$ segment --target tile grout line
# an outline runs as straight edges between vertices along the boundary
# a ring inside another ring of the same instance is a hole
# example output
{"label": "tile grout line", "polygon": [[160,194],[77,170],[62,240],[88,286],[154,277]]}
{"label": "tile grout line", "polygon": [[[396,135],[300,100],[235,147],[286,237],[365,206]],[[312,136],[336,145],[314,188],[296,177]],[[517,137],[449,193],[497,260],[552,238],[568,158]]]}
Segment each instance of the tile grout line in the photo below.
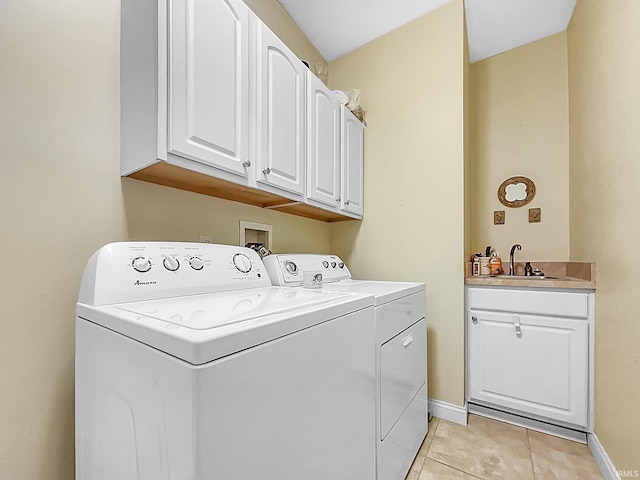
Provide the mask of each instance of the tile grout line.
{"label": "tile grout line", "polygon": [[[432,438],[431,438],[427,449],[425,452],[424,458],[421,465],[419,471],[418,469],[417,479],[419,480],[419,478],[424,467],[425,462],[428,458],[428,454],[431,447],[436,436],[438,427],[439,427],[440,419],[438,419],[437,423],[436,423]],[[427,440],[426,436],[425,438],[425,442]],[[432,417],[432,421],[434,417]]]}
{"label": "tile grout line", "polygon": [[452,469],[460,472],[467,476],[481,480],[487,480],[475,475],[465,471],[442,462],[438,460],[434,459],[431,458],[430,460]]}
{"label": "tile grout line", "polygon": [[533,459],[533,455],[531,447],[530,438],[530,430],[527,428],[525,428],[527,438],[527,442],[530,456],[530,461],[532,469],[532,476],[533,480],[536,480],[536,476],[534,464]]}
{"label": "tile grout line", "polygon": [[486,480],[482,478],[469,473],[447,464],[438,460],[428,457],[428,454],[433,443],[436,437],[437,432],[441,419],[438,419],[438,422],[433,433],[433,437],[432,437],[426,452],[425,453],[425,457],[420,469],[418,473],[418,480],[422,471],[427,460],[431,460],[442,465],[452,469],[460,472],[473,478],[481,480]]}

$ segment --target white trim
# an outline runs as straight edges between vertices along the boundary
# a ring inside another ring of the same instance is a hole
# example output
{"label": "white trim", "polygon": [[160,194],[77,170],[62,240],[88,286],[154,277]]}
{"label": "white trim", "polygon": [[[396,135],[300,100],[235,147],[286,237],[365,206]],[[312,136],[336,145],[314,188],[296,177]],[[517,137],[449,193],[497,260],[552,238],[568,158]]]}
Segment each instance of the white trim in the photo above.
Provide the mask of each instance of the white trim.
{"label": "white trim", "polygon": [[433,416],[461,425],[466,426],[467,424],[467,412],[466,403],[463,407],[433,399],[429,399],[429,410]]}
{"label": "white trim", "polygon": [[615,467],[595,433],[590,433],[588,436],[588,446],[604,479],[605,480],[621,480],[621,478]]}

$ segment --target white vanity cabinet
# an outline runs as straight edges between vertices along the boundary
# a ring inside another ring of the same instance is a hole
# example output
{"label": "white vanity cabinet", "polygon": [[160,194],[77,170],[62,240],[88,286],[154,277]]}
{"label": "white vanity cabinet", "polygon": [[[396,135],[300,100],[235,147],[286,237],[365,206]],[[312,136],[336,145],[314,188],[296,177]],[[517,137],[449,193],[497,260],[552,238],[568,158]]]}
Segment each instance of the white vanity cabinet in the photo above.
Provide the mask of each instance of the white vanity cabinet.
{"label": "white vanity cabinet", "polygon": [[467,287],[467,399],[471,410],[477,405],[584,432],[592,429],[592,376],[593,292],[524,288]]}
{"label": "white vanity cabinet", "polygon": [[360,218],[363,214],[363,146],[364,126],[362,122],[349,111],[346,107],[341,106],[341,125],[342,129],[341,134],[342,155],[341,186],[341,209]]}
{"label": "white vanity cabinet", "polygon": [[265,24],[252,14],[251,20],[255,43],[255,75],[256,95],[255,128],[256,140],[255,149],[257,187],[284,195],[297,200],[302,199],[304,194],[305,154],[305,79],[307,68]]}
{"label": "white vanity cabinet", "polygon": [[307,78],[307,164],[308,168],[307,181],[307,198],[310,204],[317,204],[338,212],[341,204],[340,189],[340,180],[341,176],[340,165],[341,146],[340,142],[341,120],[341,104],[333,93],[312,73],[308,71]]}

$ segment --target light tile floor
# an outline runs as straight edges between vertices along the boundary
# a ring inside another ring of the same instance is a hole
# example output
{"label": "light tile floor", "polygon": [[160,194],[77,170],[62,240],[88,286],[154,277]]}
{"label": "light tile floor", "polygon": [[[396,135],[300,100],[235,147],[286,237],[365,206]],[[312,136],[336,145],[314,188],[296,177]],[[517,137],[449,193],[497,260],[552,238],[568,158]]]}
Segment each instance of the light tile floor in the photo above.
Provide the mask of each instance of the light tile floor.
{"label": "light tile floor", "polygon": [[497,479],[520,480],[601,480],[601,475],[589,449],[586,445],[541,433],[476,415],[469,415],[468,423],[466,427],[443,420],[434,417],[429,425],[429,431],[405,480],[490,480]]}

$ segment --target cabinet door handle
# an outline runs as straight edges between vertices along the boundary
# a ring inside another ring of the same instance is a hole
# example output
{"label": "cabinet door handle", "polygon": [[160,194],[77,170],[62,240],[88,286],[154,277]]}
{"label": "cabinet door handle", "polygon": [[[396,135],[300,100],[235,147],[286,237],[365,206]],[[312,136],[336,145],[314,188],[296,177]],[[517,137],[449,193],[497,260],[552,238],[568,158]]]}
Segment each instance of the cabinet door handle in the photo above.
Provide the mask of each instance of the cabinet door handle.
{"label": "cabinet door handle", "polygon": [[344,203],[345,205],[349,205],[350,203],[349,199],[348,201],[347,199]]}
{"label": "cabinet door handle", "polygon": [[248,158],[247,160],[243,161],[242,164],[243,167],[247,168],[251,166],[251,162]]}
{"label": "cabinet door handle", "polygon": [[514,319],[514,323],[516,335],[518,338],[522,338],[522,332],[520,320],[518,313],[513,315]]}
{"label": "cabinet door handle", "polygon": [[473,315],[475,316],[472,316],[472,323],[476,324],[478,323],[478,319],[477,316]]}
{"label": "cabinet door handle", "polygon": [[407,348],[413,341],[413,334],[411,334],[403,338],[403,350]]}
{"label": "cabinet door handle", "polygon": [[267,167],[263,169],[263,174],[265,174],[266,175],[271,173],[271,171],[270,167]]}
{"label": "cabinet door handle", "polygon": [[337,197],[336,199],[336,203],[337,201],[338,203],[341,201],[341,197]]}

